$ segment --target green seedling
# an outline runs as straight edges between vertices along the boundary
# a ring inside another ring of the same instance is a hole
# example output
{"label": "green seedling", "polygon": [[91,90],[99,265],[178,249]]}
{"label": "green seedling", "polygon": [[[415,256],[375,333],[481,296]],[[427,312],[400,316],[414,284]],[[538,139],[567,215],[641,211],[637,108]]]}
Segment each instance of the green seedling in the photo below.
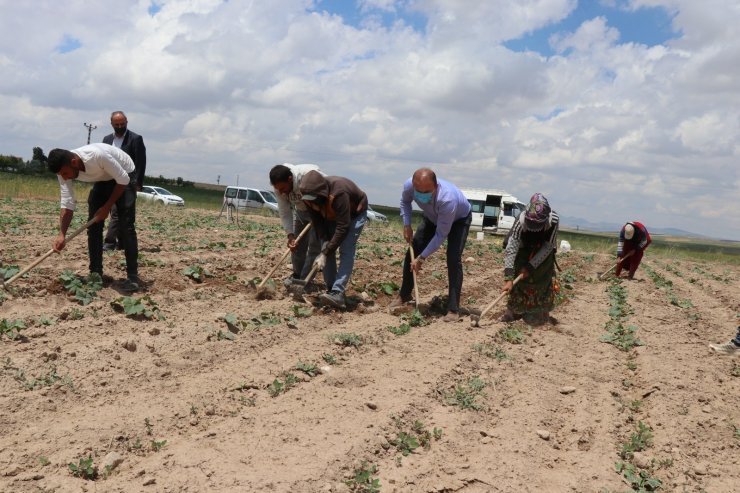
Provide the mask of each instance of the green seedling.
{"label": "green seedling", "polygon": [[628,442],[622,444],[622,449],[620,453],[620,458],[627,460],[632,459],[634,452],[645,450],[652,445],[652,429],[639,420],[636,432],[631,434]]}
{"label": "green seedling", "polygon": [[490,358],[494,358],[499,361],[509,359],[509,357],[504,350],[499,347],[493,345],[488,343],[477,343],[472,346],[472,349],[476,352],[482,355]]}
{"label": "green seedling", "polygon": [[417,439],[412,435],[404,432],[400,432],[395,439],[390,440],[390,444],[395,447],[404,456],[408,456],[414,450],[419,447],[419,443]]}
{"label": "green seedling", "polygon": [[332,365],[336,365],[338,364],[337,360],[335,356],[329,353],[324,353],[323,355],[322,353],[322,358],[327,364]]}
{"label": "green seedling", "polygon": [[499,329],[498,334],[503,340],[511,344],[523,344],[524,340],[524,334],[517,327],[507,324],[508,325],[504,328]]}
{"label": "green seedling", "polygon": [[157,452],[167,445],[167,440],[158,441],[154,440],[150,441],[151,449],[155,452]]}
{"label": "green seedling", "polygon": [[66,317],[65,318],[69,320],[79,320],[83,319],[85,315],[83,311],[75,307],[73,307],[70,311],[66,313]]}
{"label": "green seedling", "polygon": [[291,308],[295,317],[300,318],[306,318],[312,316],[314,311],[313,308],[304,305],[294,304]]}
{"label": "green seedling", "polygon": [[430,323],[424,318],[419,310],[415,309],[414,311],[409,314],[401,316],[401,319],[405,321],[409,326],[414,327],[419,327],[424,326]]}
{"label": "green seedling", "polygon": [[38,326],[50,326],[54,324],[55,320],[52,318],[46,315],[41,315],[37,318],[36,322]]}
{"label": "green seedling", "polygon": [[15,376],[14,375],[15,380],[22,384],[26,390],[35,390],[36,388],[49,387],[58,382],[71,388],[74,388],[72,380],[68,375],[62,376],[57,373],[56,367],[51,366],[48,374],[41,375],[29,381],[22,370],[18,369]]}
{"label": "green seedling", "polygon": [[82,306],[90,304],[96,296],[96,294],[102,287],[102,277],[97,273],[90,273],[86,279],[78,276],[68,269],[61,273],[59,278],[67,292],[75,298]]}
{"label": "green seedling", "polygon": [[626,327],[620,322],[616,322],[611,320],[606,323],[607,334],[601,337],[601,341],[609,343],[617,347],[623,351],[628,351],[636,346],[642,346],[643,344],[635,335],[637,328],[636,326],[630,325]]}
{"label": "green seedling", "polygon": [[378,470],[376,465],[370,465],[365,461],[363,461],[358,469],[357,467],[353,473],[353,477],[345,482],[345,483],[353,493],[380,493],[380,480],[371,476],[376,475]]}
{"label": "green seedling", "polygon": [[292,373],[287,373],[282,381],[277,378],[272,382],[268,388],[268,392],[271,397],[276,397],[281,394],[286,392],[292,388],[296,385],[298,381],[296,377]]}
{"label": "green seedling", "polygon": [[2,319],[0,322],[0,339],[4,337],[11,340],[17,340],[20,336],[20,331],[26,329],[26,325],[23,321],[19,319],[13,320]]}
{"label": "green seedling", "polygon": [[409,333],[411,329],[410,325],[406,323],[401,323],[398,327],[394,326],[389,326],[387,327],[388,331],[389,331],[395,335],[400,336],[405,335]]}
{"label": "green seedling", "polygon": [[165,318],[159,309],[158,304],[148,295],[139,298],[133,297],[120,297],[110,302],[111,307],[118,312],[123,312],[128,318],[143,318],[149,320],[155,319],[164,320]]}
{"label": "green seedling", "polygon": [[42,467],[46,466],[50,464],[50,462],[48,458],[44,456],[39,456],[38,459],[39,463]]}
{"label": "green seedling", "polygon": [[19,266],[11,265],[3,267],[0,267],[0,281],[4,282],[4,281],[8,280],[17,274],[20,270]]}
{"label": "green seedling", "polygon": [[340,333],[329,336],[331,341],[335,343],[344,347],[350,347],[359,348],[364,342],[363,338],[357,334],[351,333]]}
{"label": "green seedling", "polygon": [[321,373],[316,365],[299,361],[293,369],[303,372],[311,377],[315,377],[317,375]]}
{"label": "green seedling", "polygon": [[457,406],[463,409],[481,410],[484,407],[475,401],[478,396],[484,395],[483,390],[486,386],[485,382],[476,375],[470,378],[466,384],[457,385],[453,391],[444,394],[445,402],[449,405]]}
{"label": "green seedling", "polygon": [[229,341],[234,341],[236,337],[234,333],[230,330],[224,331],[216,329],[211,329],[211,330],[206,339],[209,341],[214,340],[214,339],[218,341],[224,340]]}
{"label": "green seedling", "polygon": [[615,466],[617,473],[622,474],[625,479],[630,485],[634,491],[643,492],[650,492],[655,491],[662,486],[661,480],[651,477],[649,471],[644,470],[640,470],[632,464],[623,462],[617,462]]}
{"label": "green seedling", "polygon": [[153,431],[153,426],[150,421],[149,418],[145,418],[145,422],[144,422],[146,430],[146,434],[151,436]]}
{"label": "green seedling", "polygon": [[98,474],[97,467],[94,466],[92,457],[89,456],[87,459],[80,458],[77,464],[73,462],[69,463],[68,466],[73,476],[89,480],[93,480],[97,478]]}
{"label": "green seedling", "polygon": [[198,283],[202,283],[206,277],[212,277],[212,273],[200,265],[194,265],[183,269],[181,273],[185,276],[192,279]]}

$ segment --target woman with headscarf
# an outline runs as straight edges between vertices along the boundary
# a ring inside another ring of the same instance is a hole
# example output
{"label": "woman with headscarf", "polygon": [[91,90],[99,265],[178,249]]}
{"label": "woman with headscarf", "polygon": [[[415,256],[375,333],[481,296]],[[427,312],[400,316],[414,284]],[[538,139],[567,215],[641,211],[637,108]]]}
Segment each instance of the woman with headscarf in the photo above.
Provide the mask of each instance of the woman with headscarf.
{"label": "woman with headscarf", "polygon": [[[520,214],[512,229],[505,252],[505,266],[504,277],[505,281],[502,291],[510,293],[506,312],[501,321],[511,321],[523,318],[528,324],[539,325],[548,322],[556,322],[548,315],[554,306],[555,288],[553,281],[555,274],[555,258],[559,218],[555,211],[551,209],[547,200],[541,193],[535,193],[531,198],[526,210]],[[513,281],[521,273],[522,279],[514,286]]]}
{"label": "woman with headscarf", "polygon": [[633,221],[625,224],[621,230],[617,247],[617,253],[618,261],[614,276],[619,277],[623,268],[628,270],[628,279],[632,280],[636,271],[640,264],[645,250],[651,242],[651,238],[645,226],[641,222]]}

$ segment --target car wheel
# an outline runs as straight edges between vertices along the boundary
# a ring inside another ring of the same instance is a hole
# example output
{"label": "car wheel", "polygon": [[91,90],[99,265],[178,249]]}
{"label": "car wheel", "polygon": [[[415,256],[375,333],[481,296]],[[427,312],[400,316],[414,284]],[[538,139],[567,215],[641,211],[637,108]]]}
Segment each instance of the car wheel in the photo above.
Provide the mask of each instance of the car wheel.
{"label": "car wheel", "polygon": [[165,201],[163,200],[157,200],[157,203],[164,206],[165,205]]}

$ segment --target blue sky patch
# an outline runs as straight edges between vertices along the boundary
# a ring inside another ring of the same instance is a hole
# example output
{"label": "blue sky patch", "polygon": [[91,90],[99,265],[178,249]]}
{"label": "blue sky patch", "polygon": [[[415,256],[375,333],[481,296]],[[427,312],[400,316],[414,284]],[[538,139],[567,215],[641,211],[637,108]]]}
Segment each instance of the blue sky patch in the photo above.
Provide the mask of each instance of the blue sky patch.
{"label": "blue sky patch", "polygon": [[363,29],[366,21],[371,20],[379,23],[385,27],[389,27],[400,20],[406,25],[418,32],[425,32],[427,21],[426,17],[418,13],[402,8],[391,11],[376,8],[368,9],[361,11],[356,1],[342,0],[319,0],[316,5],[312,10],[318,12],[326,12],[340,16],[346,24],[350,25],[359,29]]}
{"label": "blue sky patch", "polygon": [[153,17],[161,10],[162,6],[152,1],[148,9],[148,14],[152,17]]}
{"label": "blue sky patch", "polygon": [[63,54],[68,53],[74,51],[78,49],[82,46],[81,42],[76,38],[72,37],[71,35],[65,34],[62,40],[56,48],[56,51]]}
{"label": "blue sky patch", "polygon": [[555,54],[548,41],[553,34],[575,32],[582,23],[600,16],[606,18],[607,25],[618,30],[620,34],[619,43],[634,43],[643,44],[649,47],[662,44],[672,39],[678,38],[680,34],[673,31],[671,23],[673,15],[661,7],[641,8],[634,11],[602,5],[601,2],[580,0],[575,10],[566,18],[556,24],[545,27],[517,39],[506,41],[503,45],[513,51],[521,52],[526,51],[533,51],[545,56],[551,56]]}

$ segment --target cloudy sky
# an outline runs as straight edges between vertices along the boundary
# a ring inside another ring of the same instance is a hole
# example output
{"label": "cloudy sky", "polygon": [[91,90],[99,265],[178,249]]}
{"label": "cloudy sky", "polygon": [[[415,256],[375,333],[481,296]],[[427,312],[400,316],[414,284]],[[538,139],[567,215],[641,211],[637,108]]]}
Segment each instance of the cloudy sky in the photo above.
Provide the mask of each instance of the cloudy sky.
{"label": "cloudy sky", "polygon": [[526,201],[533,192],[543,192],[561,215],[619,223],[635,219],[656,227],[675,227],[712,236],[740,240],[740,40],[735,31],[740,22],[740,3],[736,0],[145,0],[37,0],[30,2],[0,0],[0,153],[30,159],[33,146],[73,148],[87,143],[86,123],[97,125],[91,140],[100,141],[110,131],[109,112],[122,108],[129,116],[129,128],[143,135],[148,151],[148,174],[215,183],[267,187],[270,166],[283,162],[319,164],[327,173],[350,177],[367,192],[372,204],[397,205],[402,183],[417,167],[427,165],[460,186],[504,189]]}

